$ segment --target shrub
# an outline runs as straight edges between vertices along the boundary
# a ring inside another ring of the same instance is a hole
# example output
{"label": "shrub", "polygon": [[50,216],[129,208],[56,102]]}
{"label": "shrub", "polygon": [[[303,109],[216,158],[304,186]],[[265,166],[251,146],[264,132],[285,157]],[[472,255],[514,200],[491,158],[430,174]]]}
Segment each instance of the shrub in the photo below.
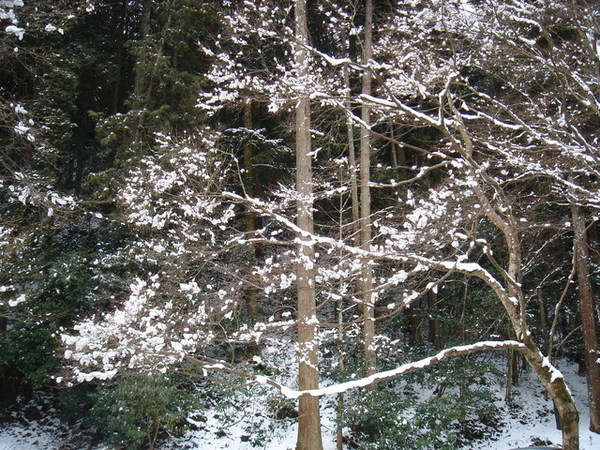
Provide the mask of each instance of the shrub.
{"label": "shrub", "polygon": [[[354,441],[362,449],[373,449],[382,450],[403,448],[436,449],[454,449],[465,445],[474,440],[485,438],[496,432],[497,425],[501,423],[499,413],[494,404],[492,392],[484,378],[489,375],[490,365],[475,359],[465,358],[458,358],[445,364],[441,364],[417,377],[408,377],[401,383],[406,383],[402,390],[398,389],[399,383],[382,384],[379,391],[355,394],[347,400],[344,418],[344,426],[349,427]],[[429,397],[418,397],[415,393],[425,389],[432,393]]]}
{"label": "shrub", "polygon": [[135,375],[125,376],[103,386],[93,395],[94,405],[91,410],[92,419],[104,435],[107,442],[123,446],[132,449],[145,448],[154,449],[161,431],[180,432],[185,427],[187,414],[199,406],[193,394],[178,388],[169,377],[159,374],[151,375]]}

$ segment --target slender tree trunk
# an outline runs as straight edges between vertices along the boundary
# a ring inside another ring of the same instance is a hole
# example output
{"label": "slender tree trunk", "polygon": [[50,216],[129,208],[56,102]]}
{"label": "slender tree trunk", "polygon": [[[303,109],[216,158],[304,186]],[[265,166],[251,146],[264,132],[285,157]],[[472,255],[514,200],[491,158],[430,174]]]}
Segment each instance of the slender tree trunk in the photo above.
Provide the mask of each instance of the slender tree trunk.
{"label": "slender tree trunk", "polygon": [[[11,379],[9,367],[6,364],[0,363],[0,411],[8,411],[8,408],[17,396],[17,392],[15,380]],[[3,341],[8,330],[8,319],[5,317],[0,315],[0,335]],[[0,413],[0,418],[3,418],[4,412]]]}
{"label": "slender tree trunk", "polygon": [[[316,331],[315,274],[314,264],[315,260],[314,247],[309,236],[299,234],[299,259],[296,270],[298,305],[298,330],[299,386],[300,390],[318,389],[317,343],[315,337]],[[296,111],[296,178],[298,196],[297,205],[297,225],[302,231],[313,234],[312,172],[312,165],[310,127],[310,102],[306,93],[302,93],[297,102]],[[300,396],[299,401],[299,409],[297,450],[322,450],[319,404],[319,398],[310,396]],[[294,50],[294,57],[300,83],[304,81],[308,74],[308,32],[305,0],[295,0],[295,33],[298,44]]]}
{"label": "slender tree trunk", "polygon": [[[337,335],[337,348],[338,368],[341,374],[344,374],[345,367],[344,352],[345,331],[344,328],[344,297],[340,296],[336,303]],[[344,403],[345,399],[343,391],[337,395],[336,416],[336,450],[343,450],[343,433]],[[339,197],[339,231],[338,238],[340,242],[344,240],[345,206],[345,200],[343,196]],[[339,181],[343,184],[345,172],[344,168],[340,167]],[[345,280],[340,279],[339,284],[339,291],[343,293]],[[343,253],[340,248],[339,258],[343,258]],[[350,176],[351,178],[354,171],[351,171]],[[352,128],[349,127],[348,131],[351,132]],[[347,74],[345,72],[345,80]]]}
{"label": "slender tree trunk", "polygon": [[[356,239],[357,246],[360,246],[360,235],[359,222],[360,218],[358,189],[357,178],[358,168],[356,160],[354,133],[354,125],[351,118],[352,106],[349,98],[345,98],[344,105],[347,111],[347,124],[346,122],[348,137],[347,136],[348,150],[348,154],[350,169],[351,206],[351,230]],[[347,90],[347,97],[351,96],[349,69],[347,65],[343,68],[344,85]],[[350,57],[349,48],[346,48],[347,56]]]}
{"label": "slender tree trunk", "polygon": [[162,30],[161,37],[158,43],[158,47],[157,52],[152,69],[146,76],[148,79],[148,84],[146,89],[145,100],[151,100],[154,96],[155,92],[155,88],[157,84],[158,79],[157,70],[159,66],[160,62],[164,55],[165,49],[165,32],[169,32],[171,25],[173,14],[169,13],[167,20]]}
{"label": "slender tree trunk", "polygon": [[[257,196],[257,186],[256,171],[254,165],[254,146],[249,141],[244,147],[244,163],[246,175],[252,187],[252,195]],[[258,319],[259,310],[258,297],[258,289],[252,286],[247,289],[246,296],[246,303],[248,316],[253,319]],[[259,227],[259,216],[249,207],[246,212],[246,230],[252,238]],[[253,111],[253,106],[251,100],[244,105],[244,127],[249,130],[254,128]],[[252,255],[256,258],[262,254],[258,244],[252,244]]]}
{"label": "slender tree trunk", "polygon": [[[544,348],[549,348],[549,341],[551,338],[549,334],[548,318],[546,309],[543,298],[543,294],[540,289],[538,292],[538,301],[539,309],[540,323],[544,339]],[[550,358],[551,356],[549,353],[548,355]]]}
{"label": "slender tree trunk", "polygon": [[466,337],[465,317],[466,311],[466,302],[468,297],[469,289],[468,283],[468,279],[465,280],[464,291],[462,300],[460,308],[460,315],[458,319],[457,336],[460,342],[464,342]]}
{"label": "slender tree trunk", "polygon": [[[338,346],[338,365],[340,372],[344,373],[344,332],[343,309],[343,299],[340,299],[337,304]],[[337,407],[336,416],[337,420],[336,431],[336,450],[343,450],[343,428],[344,406],[344,393],[339,393],[337,399]]]}
{"label": "slender tree trunk", "polygon": [[403,310],[406,321],[406,335],[408,339],[407,342],[409,347],[419,346],[422,342],[421,336],[421,332],[422,320],[420,316],[421,314],[421,307],[420,302],[414,301],[408,306]]}
{"label": "slender tree trunk", "polygon": [[[587,234],[589,243],[590,257],[590,264],[597,264],[599,259],[600,251],[600,234],[598,229],[599,225],[599,222],[594,222],[592,226],[588,228],[588,232]],[[600,302],[595,302],[595,319],[597,323],[600,323]],[[590,280],[592,283],[592,290],[596,292],[599,288],[598,283],[595,283],[594,280]]]}
{"label": "slender tree trunk", "polygon": [[[249,141],[244,147],[244,162],[245,172],[251,186],[252,194],[255,198],[260,196],[259,182],[254,164],[254,145]],[[246,290],[245,295],[247,314],[252,321],[257,321],[259,317],[259,289],[252,284]],[[245,214],[246,222],[246,231],[250,237],[256,237],[256,231],[261,227],[261,217],[248,206]],[[244,127],[250,130],[254,128],[253,105],[252,101],[248,101],[244,107]],[[251,253],[255,260],[263,260],[263,250],[261,244],[255,243],[251,247]],[[257,355],[261,352],[258,344],[248,345],[247,350],[250,355]]]}
{"label": "slender tree trunk", "polygon": [[113,7],[113,12],[114,16],[118,21],[118,27],[116,28],[114,37],[117,46],[116,65],[117,65],[116,70],[117,77],[113,87],[111,111],[113,115],[117,113],[121,110],[123,102],[123,82],[125,62],[125,55],[126,27],[127,18],[126,15],[126,0],[122,0]]}
{"label": "slender tree trunk", "polygon": [[[140,39],[143,41],[149,36],[150,32],[150,24],[152,5],[152,0],[143,0],[142,5],[142,14],[140,26]],[[135,69],[135,76],[133,90],[134,97],[136,100],[140,97],[142,93],[143,83],[143,79],[146,74],[142,69],[142,65],[138,64]]]}
{"label": "slender tree trunk", "polygon": [[[135,67],[135,74],[133,90],[133,108],[139,110],[137,119],[133,127],[132,145],[137,148],[140,147],[143,135],[142,128],[143,128],[144,116],[141,110],[143,109],[142,104],[147,105],[148,98],[144,99],[144,89],[146,85],[145,79],[148,79],[148,73],[145,69],[145,65],[140,63],[139,58]],[[150,34],[150,26],[152,6],[152,0],[143,0],[142,7],[142,14],[140,26],[140,41],[144,42]]]}
{"label": "slender tree trunk", "polygon": [[428,309],[429,313],[428,320],[428,335],[430,344],[436,349],[440,349],[440,345],[438,337],[439,328],[438,311],[438,307],[437,303],[438,299],[437,293],[429,290],[427,297]]}
{"label": "slender tree trunk", "polygon": [[[371,135],[370,126],[370,106],[363,104],[361,110],[362,123],[360,139],[360,225],[361,247],[366,252],[370,252],[372,235],[370,216],[371,215],[370,174]],[[375,325],[375,319],[373,299],[373,272],[371,260],[367,258],[362,262],[361,285],[363,308],[363,339],[366,376],[372,375],[376,370],[376,355],[374,347]],[[366,0],[366,10],[364,42],[363,64],[367,66],[372,58],[372,25],[373,7],[372,0]],[[363,94],[371,95],[371,74],[369,69],[365,69],[363,76],[362,89]],[[373,384],[369,387],[373,390],[377,386]]]}
{"label": "slender tree trunk", "polygon": [[[394,123],[390,123],[390,136],[392,140],[391,146],[390,149],[390,154],[392,166],[394,169],[398,170],[398,156],[396,148],[397,148],[395,133],[394,127],[395,127]],[[403,179],[402,177],[401,180]]]}
{"label": "slender tree trunk", "polygon": [[590,259],[585,221],[581,207],[575,205],[571,208],[574,232],[574,242],[575,262],[579,292],[580,307],[585,351],[585,363],[590,414],[590,430],[600,434],[600,366],[597,361],[599,356],[598,349],[598,343],[595,323],[594,302],[589,266]]}
{"label": "slender tree trunk", "polygon": [[391,154],[392,162],[393,166],[398,174],[399,180],[407,180],[406,161],[406,152],[405,148],[401,145],[397,143],[398,139],[398,134],[396,131],[396,126],[393,122],[390,126],[390,134],[392,139],[391,148]]}
{"label": "slender tree trunk", "polygon": [[506,384],[505,395],[505,401],[509,404],[512,400],[513,376],[515,369],[515,363],[514,365],[515,360],[514,353],[515,353],[513,349],[508,349],[507,362]]}
{"label": "slender tree trunk", "polygon": [[[144,136],[144,129],[146,117],[144,110],[153,108],[152,101],[155,95],[155,90],[157,83],[157,71],[160,62],[164,55],[165,47],[165,30],[170,30],[173,15],[170,11],[166,22],[162,30],[162,34],[158,44],[156,55],[153,59],[153,67],[148,69],[149,58],[145,62],[146,70],[142,70],[142,65],[138,64],[136,68],[134,88],[134,105],[138,110],[138,115],[137,122],[134,126],[133,145],[139,147]],[[140,27],[140,32],[142,41],[147,39],[150,34],[152,4],[152,0],[144,0],[142,12],[142,21]]]}
{"label": "slender tree trunk", "polygon": [[[520,353],[512,349],[508,351],[507,369],[506,378],[506,382],[505,401],[510,402],[512,399],[512,393],[513,387],[519,385],[519,359]],[[509,339],[515,339],[514,331],[513,327],[509,324],[507,328],[508,335]]]}

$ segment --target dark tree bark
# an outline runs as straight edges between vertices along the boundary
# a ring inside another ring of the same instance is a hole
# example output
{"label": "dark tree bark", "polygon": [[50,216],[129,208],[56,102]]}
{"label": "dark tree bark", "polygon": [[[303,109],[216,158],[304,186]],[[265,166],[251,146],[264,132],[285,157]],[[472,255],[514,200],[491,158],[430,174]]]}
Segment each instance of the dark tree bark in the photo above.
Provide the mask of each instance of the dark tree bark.
{"label": "dark tree bark", "polygon": [[125,48],[126,34],[126,25],[127,21],[126,8],[126,0],[116,3],[113,7],[114,18],[118,20],[118,25],[114,31],[114,38],[117,46],[116,63],[116,78],[113,86],[111,112],[113,114],[120,112],[123,105],[124,97],[125,58],[126,52]]}
{"label": "dark tree bark", "polygon": [[574,233],[574,241],[575,263],[579,293],[579,299],[585,351],[585,369],[588,387],[588,394],[590,414],[590,430],[599,433],[600,429],[600,366],[597,362],[598,356],[598,343],[595,322],[595,311],[592,287],[590,276],[590,257],[584,216],[581,207],[576,205],[571,207]]}
{"label": "dark tree bark", "polygon": [[[149,36],[150,32],[150,25],[152,6],[152,0],[143,0],[142,7],[142,15],[140,25],[140,39],[143,40]],[[135,75],[133,91],[134,96],[137,100],[142,94],[143,85],[143,79],[147,74],[142,70],[140,65],[138,65],[135,71]]]}
{"label": "dark tree bark", "polygon": [[436,350],[441,348],[439,340],[439,330],[438,309],[438,304],[437,306],[438,299],[437,292],[429,291],[427,295],[428,319],[428,336],[429,342]]}

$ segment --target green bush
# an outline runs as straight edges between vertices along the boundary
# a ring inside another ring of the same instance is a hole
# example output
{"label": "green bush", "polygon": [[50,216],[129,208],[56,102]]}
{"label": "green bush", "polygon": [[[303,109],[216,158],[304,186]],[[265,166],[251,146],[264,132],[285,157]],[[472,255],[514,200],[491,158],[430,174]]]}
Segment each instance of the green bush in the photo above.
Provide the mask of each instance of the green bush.
{"label": "green bush", "polygon": [[[53,385],[52,377],[60,374],[63,364],[60,335],[65,329],[69,329],[78,316],[87,316],[103,307],[111,306],[121,295],[130,278],[136,274],[140,265],[130,253],[130,237],[126,228],[112,225],[83,221],[80,225],[53,229],[54,234],[38,239],[22,250],[18,257],[0,261],[2,267],[0,285],[14,287],[7,292],[0,293],[0,370],[0,385],[14,386],[15,394],[22,393],[24,387],[29,386],[38,389]],[[10,306],[10,301],[21,295],[27,300],[15,306]]]}
{"label": "green bush", "polygon": [[[477,359],[468,357],[454,359],[444,364],[440,364],[429,370],[404,379],[401,390],[399,382],[381,386],[379,391],[355,394],[347,399],[344,418],[344,426],[350,428],[353,440],[362,449],[375,449],[379,450],[396,449],[456,449],[478,439],[486,438],[495,432],[500,418],[493,401],[493,395],[486,378],[490,376],[490,365]],[[425,389],[432,394],[428,398],[416,396]]]}
{"label": "green bush", "polygon": [[181,432],[185,427],[187,414],[199,405],[193,394],[178,388],[169,377],[159,374],[152,375],[132,375],[122,377],[99,388],[93,396],[94,405],[91,409],[91,416],[93,421],[105,437],[107,442],[131,449],[147,448],[153,449],[162,431]]}
{"label": "green bush", "polygon": [[393,392],[383,391],[360,393],[347,400],[344,417],[344,425],[350,428],[352,435],[352,439],[360,448],[369,449],[394,449],[411,441],[412,424],[401,414],[413,404],[411,400]]}

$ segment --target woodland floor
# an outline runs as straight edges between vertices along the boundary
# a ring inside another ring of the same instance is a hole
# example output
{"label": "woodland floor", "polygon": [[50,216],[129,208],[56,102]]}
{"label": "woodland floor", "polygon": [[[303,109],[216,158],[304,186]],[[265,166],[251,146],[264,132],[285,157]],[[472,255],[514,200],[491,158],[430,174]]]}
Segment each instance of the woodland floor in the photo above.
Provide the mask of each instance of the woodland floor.
{"label": "woodland floor", "polygon": [[[234,404],[203,410],[191,415],[189,419],[194,428],[182,436],[165,440],[157,448],[166,450],[185,449],[200,449],[204,450],[223,449],[249,450],[253,449],[286,450],[295,448],[295,425],[292,419],[275,420],[264,413],[264,397],[260,392],[248,393],[245,410]],[[503,450],[532,445],[560,445],[561,439],[560,431],[556,429],[550,400],[545,397],[541,388],[529,373],[525,373],[519,386],[515,388],[514,403],[509,407],[504,401],[498,400],[497,407],[503,412],[495,434],[491,439],[474,442],[463,449]],[[54,417],[52,408],[41,417],[26,420],[21,414],[15,421],[0,428],[0,450],[58,449],[62,450],[73,449],[107,450],[111,447],[94,444],[86,430],[74,430]],[[600,449],[600,435],[588,431],[588,421],[585,377],[577,375],[577,367],[563,362],[559,367],[566,378],[580,410],[580,442],[582,450]],[[335,450],[335,417],[334,398],[322,401],[324,450]],[[504,386],[496,382],[493,387],[497,392],[496,398],[502,398]],[[224,417],[228,423],[224,426]]]}

